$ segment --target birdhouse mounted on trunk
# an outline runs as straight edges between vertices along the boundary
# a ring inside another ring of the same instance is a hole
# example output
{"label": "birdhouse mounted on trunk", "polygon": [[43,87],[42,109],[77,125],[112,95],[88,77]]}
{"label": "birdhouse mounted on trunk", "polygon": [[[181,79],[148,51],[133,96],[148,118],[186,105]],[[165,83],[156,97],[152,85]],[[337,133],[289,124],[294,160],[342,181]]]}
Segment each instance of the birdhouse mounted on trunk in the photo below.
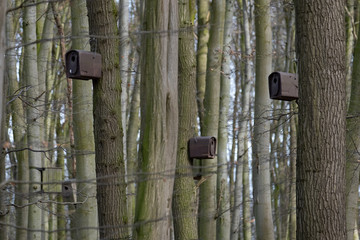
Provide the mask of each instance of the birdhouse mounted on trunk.
{"label": "birdhouse mounted on trunk", "polygon": [[203,136],[199,137],[191,138],[188,143],[188,150],[189,158],[192,159],[194,158],[199,159],[211,159],[215,158],[216,154],[216,139],[215,137],[207,136]]}
{"label": "birdhouse mounted on trunk", "polygon": [[66,202],[76,202],[77,200],[77,194],[76,196],[77,191],[76,182],[74,181],[64,181],[62,185],[62,193],[63,201]]}
{"label": "birdhouse mounted on trunk", "polygon": [[65,59],[66,57],[66,74],[68,78],[84,80],[97,79],[101,78],[102,64],[101,55],[97,53],[88,51],[76,50],[69,50],[66,54]]}
{"label": "birdhouse mounted on trunk", "polygon": [[282,72],[273,72],[268,76],[269,88],[270,98],[272,99],[290,101],[299,99],[298,98],[298,76],[299,75],[290,73]]}

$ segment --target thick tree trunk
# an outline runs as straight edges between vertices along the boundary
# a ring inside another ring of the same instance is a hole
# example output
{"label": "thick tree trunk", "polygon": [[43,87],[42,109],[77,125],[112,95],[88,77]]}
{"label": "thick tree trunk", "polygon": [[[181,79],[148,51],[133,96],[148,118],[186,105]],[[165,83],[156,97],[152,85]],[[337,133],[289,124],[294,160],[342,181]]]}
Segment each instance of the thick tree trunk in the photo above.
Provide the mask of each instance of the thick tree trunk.
{"label": "thick tree trunk", "polygon": [[[158,1],[154,0],[145,2],[144,30],[155,32],[155,36],[151,34],[143,36],[142,44],[146,47],[142,53],[141,105],[142,116],[140,141],[141,145],[139,152],[140,172],[145,174],[139,176],[137,193],[135,221],[137,224],[136,235],[137,239],[158,239],[162,238],[166,239],[170,238],[171,221],[168,220],[171,215],[171,204],[173,179],[166,176],[173,176],[175,167],[177,136],[178,121],[177,90],[178,40],[176,32],[178,24],[178,13],[176,1]],[[163,31],[168,32],[163,35]]]}
{"label": "thick tree trunk", "polygon": [[123,138],[121,100],[121,85],[118,50],[119,42],[117,38],[117,26],[116,22],[117,14],[117,10],[113,0],[105,0],[97,1],[87,0],[90,35],[102,36],[99,38],[95,38],[91,43],[92,50],[102,54],[102,78],[97,80],[93,80],[94,100],[94,124],[95,144],[96,160],[97,194],[100,234],[100,238],[114,239],[125,238],[129,235],[127,226],[128,222],[126,195],[125,168],[125,164],[123,156]]}
{"label": "thick tree trunk", "polygon": [[178,123],[178,52],[178,2],[174,0],[147,0],[145,4],[144,31],[152,33],[143,35],[142,45],[145,47],[142,53],[141,90],[141,127],[139,156],[140,172],[137,189],[135,221],[136,225],[136,239],[170,239],[172,226],[171,215],[172,198],[176,159],[176,154]]}
{"label": "thick tree trunk", "polygon": [[299,67],[299,121],[298,144],[297,177],[297,239],[331,239],[342,240],[346,238],[345,217],[345,133],[346,123],[345,119],[346,111],[345,30],[345,0],[320,0],[315,2],[310,0],[295,0],[297,39],[297,52]]}
{"label": "thick tree trunk", "polygon": [[[98,239],[98,213],[96,195],[96,186],[93,182],[96,177],[95,166],[95,151],[93,127],[92,85],[90,81],[73,80],[73,123],[76,159],[76,164],[77,194],[77,200],[84,203],[76,206],[76,210],[74,216],[74,225],[76,228],[72,233],[73,239]],[[72,49],[89,50],[88,39],[87,37],[89,30],[86,5],[86,0],[71,0],[71,7],[72,35],[77,37],[72,40]]]}
{"label": "thick tree trunk", "polygon": [[172,208],[174,217],[174,233],[175,239],[181,240],[190,239],[198,239],[197,218],[196,189],[192,174],[192,167],[188,158],[187,144],[189,139],[195,135],[197,131],[197,124],[196,120],[197,112],[195,107],[196,103],[196,64],[193,31],[193,19],[191,19],[191,0],[181,0],[179,3],[179,14],[180,28],[188,30],[179,32],[179,120],[178,137],[177,156],[175,178],[173,198],[173,204]]}
{"label": "thick tree trunk", "polygon": [[255,23],[256,45],[256,72],[255,95],[254,131],[253,148],[253,160],[252,167],[253,179],[254,211],[256,227],[256,235],[258,240],[270,240],[274,239],[274,230],[272,216],[271,200],[270,179],[269,143],[270,139],[269,133],[270,129],[270,121],[268,120],[270,107],[267,78],[271,72],[272,64],[272,38],[270,16],[270,0],[255,0]]}

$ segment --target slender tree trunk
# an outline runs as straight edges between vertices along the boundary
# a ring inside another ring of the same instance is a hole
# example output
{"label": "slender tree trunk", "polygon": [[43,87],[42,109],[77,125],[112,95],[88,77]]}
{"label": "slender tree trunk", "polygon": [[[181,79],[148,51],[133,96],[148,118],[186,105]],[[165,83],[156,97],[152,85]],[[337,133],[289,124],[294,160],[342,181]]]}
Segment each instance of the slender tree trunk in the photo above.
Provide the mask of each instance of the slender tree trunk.
{"label": "slender tree trunk", "polygon": [[117,15],[117,11],[113,0],[106,0],[96,1],[88,0],[87,2],[89,21],[90,35],[100,36],[105,38],[96,38],[91,43],[92,50],[99,52],[102,56],[102,78],[97,80],[93,80],[94,100],[94,122],[95,144],[96,160],[97,192],[98,207],[100,231],[100,238],[115,239],[124,238],[128,237],[128,230],[127,226],[128,222],[127,207],[125,173],[125,162],[123,156],[123,138],[121,100],[121,83],[119,67],[119,59],[118,52],[119,40],[115,38],[118,34],[116,21]]}
{"label": "slender tree trunk", "polygon": [[297,175],[297,239],[332,239],[342,240],[346,238],[345,209],[345,159],[346,97],[345,46],[345,1],[320,0],[315,2],[307,0],[295,0],[297,39],[297,49],[299,68],[299,121]]}
{"label": "slender tree trunk", "polygon": [[[205,112],[203,124],[202,135],[205,136],[213,136],[217,138],[218,133],[219,115],[220,82],[220,74],[222,58],[222,52],[224,32],[225,8],[225,0],[213,0],[211,6],[210,35],[207,67],[206,80],[207,78],[204,105]],[[201,162],[202,170],[202,174],[205,180],[200,186],[199,213],[199,238],[211,240],[216,238],[216,219],[217,207],[216,192],[217,170],[217,158],[209,159]]]}
{"label": "slender tree trunk", "polygon": [[[66,217],[65,206],[62,204],[58,204],[56,209],[57,215],[57,229],[58,227],[57,238],[59,240],[65,240],[66,238]],[[59,145],[64,144],[65,140],[65,136],[63,127],[60,122],[60,117],[57,117],[56,122],[56,141]],[[65,164],[64,163],[64,157],[65,159],[63,147],[57,149],[57,152],[56,167],[60,167],[60,168],[64,169]],[[57,197],[57,202],[62,203],[63,199],[61,194],[60,193]],[[64,176],[64,171],[62,171],[62,179],[58,179],[63,182]]]}
{"label": "slender tree trunk", "polygon": [[226,0],[226,8],[224,28],[224,39],[223,52],[220,96],[219,117],[218,144],[218,160],[217,189],[217,205],[218,207],[216,216],[217,218],[217,239],[226,240],[230,240],[230,230],[231,226],[230,211],[230,196],[228,180],[228,159],[227,155],[228,135],[228,131],[227,127],[230,102],[230,79],[231,71],[230,67],[231,63],[231,46],[230,46],[232,39],[233,20],[234,4],[235,0]]}
{"label": "slender tree trunk", "polygon": [[[292,116],[290,120],[290,182],[290,198],[289,209],[290,213],[289,222],[289,232],[288,239],[291,240],[296,240],[296,157],[297,143],[296,139],[297,135],[296,126],[296,121],[295,116]],[[293,113],[297,108],[295,104],[295,103],[291,105],[291,109]]]}
{"label": "slender tree trunk", "polygon": [[197,97],[197,101],[198,111],[200,123],[200,127],[201,133],[203,128],[204,108],[204,101],[206,81],[207,63],[208,48],[209,32],[209,27],[208,23],[209,19],[209,0],[197,0],[198,6],[198,30],[197,65],[197,77],[196,81]]}
{"label": "slender tree trunk", "polygon": [[250,29],[250,24],[248,4],[248,0],[243,0],[242,3],[243,22],[244,30],[245,60],[245,69],[244,80],[242,86],[241,111],[239,114],[239,123],[238,146],[238,153],[236,169],[235,197],[234,212],[232,220],[231,233],[231,240],[237,240],[241,231],[240,227],[241,209],[241,202],[243,205],[243,225],[244,239],[251,239],[251,226],[249,186],[249,180],[248,153],[247,144],[248,138],[247,134],[248,128],[248,119],[250,115],[250,90],[253,77],[253,73],[251,65],[252,60],[251,58]]}
{"label": "slender tree trunk", "polygon": [[[6,34],[6,19],[7,1],[2,1],[0,4],[0,92],[1,94],[5,93],[4,89],[5,75],[5,64]],[[3,120],[3,116],[5,112],[4,104],[5,98],[4,99],[0,97],[0,122],[2,118]],[[0,127],[0,134],[2,131],[2,127]]]}
{"label": "slender tree trunk", "polygon": [[198,239],[197,218],[197,208],[196,189],[192,174],[192,168],[189,161],[187,148],[188,140],[196,134],[197,128],[196,118],[197,114],[196,108],[193,107],[196,105],[196,63],[193,32],[193,20],[191,17],[191,5],[195,2],[191,0],[182,0],[178,2],[179,8],[179,14],[180,28],[187,30],[179,32],[179,120],[177,154],[175,178],[172,210],[174,217],[174,231],[175,239]]}
{"label": "slender tree trunk", "polygon": [[347,106],[349,106],[350,102],[351,91],[352,81],[352,71],[353,67],[352,62],[354,47],[354,36],[356,32],[355,26],[354,1],[355,0],[346,0],[346,19],[345,17],[346,25],[346,92]]}
{"label": "slender tree trunk", "polygon": [[[77,200],[84,203],[76,206],[76,211],[74,217],[74,225],[76,228],[72,233],[73,239],[98,239],[98,216],[96,194],[96,186],[93,179],[96,179],[95,164],[95,151],[93,127],[92,85],[90,81],[75,80],[73,83],[73,123],[76,159],[76,165],[77,172],[76,176],[77,182]],[[86,0],[71,0],[71,7],[72,35],[78,37],[72,40],[72,49],[89,50],[88,39],[87,37],[89,30],[86,5]]]}
{"label": "slender tree trunk", "polygon": [[[42,124],[40,121],[41,112],[37,111],[37,105],[41,104],[37,100],[40,95],[39,92],[39,87],[37,65],[37,46],[32,42],[36,41],[36,5],[28,6],[24,8],[23,30],[24,32],[24,56],[23,77],[26,81],[27,86],[31,87],[27,92],[27,98],[28,106],[26,111],[27,115],[27,133],[29,153],[28,152],[29,157],[30,179],[31,183],[29,188],[30,196],[29,200],[31,204],[29,207],[28,228],[36,231],[31,231],[28,235],[29,240],[41,238],[41,232],[39,229],[42,223],[42,212],[38,202],[41,198],[40,194],[41,186],[40,184],[41,180],[41,174],[39,170],[42,166],[42,157],[40,152],[31,150],[37,150],[41,149],[40,139],[41,139],[40,127]],[[27,1],[27,4],[34,4],[35,0]]]}
{"label": "slender tree trunk", "polygon": [[178,63],[178,2],[173,0],[147,0],[145,4],[144,30],[152,33],[143,36],[142,44],[145,48],[142,53],[141,90],[141,126],[139,155],[140,171],[137,190],[135,222],[137,226],[136,231],[136,239],[170,239],[172,223],[171,219],[171,208],[176,159],[176,154],[178,123],[178,97],[177,93]]}
{"label": "slender tree trunk", "polygon": [[[1,93],[0,100],[0,144],[1,148],[0,157],[0,184],[6,181],[5,174],[5,149],[6,148],[2,147],[5,141],[5,110],[5,103],[6,97],[5,99],[6,94],[5,89],[6,85],[5,84],[5,59],[6,37],[5,33],[6,31],[6,20],[5,22],[6,17],[7,1],[2,1],[0,4],[0,95]],[[5,226],[6,220],[8,212],[6,205],[5,207],[5,203],[6,197],[5,192],[2,188],[0,191],[0,239],[7,240],[8,231],[8,227]]]}
{"label": "slender tree trunk", "polygon": [[124,133],[123,139],[124,159],[127,159],[126,152],[127,136],[127,119],[128,97],[127,93],[128,85],[127,81],[129,73],[129,59],[130,49],[129,26],[129,0],[119,0],[119,32],[120,44],[119,48],[120,54],[119,58],[120,64],[120,77],[122,80],[121,104],[122,106],[122,128],[124,129],[123,133]]}
{"label": "slender tree trunk", "polygon": [[137,142],[140,125],[140,117],[139,113],[140,109],[140,81],[141,75],[138,71],[135,77],[134,84],[131,101],[129,115],[129,123],[127,131],[127,175],[128,187],[127,191],[128,197],[129,225],[134,223],[135,210],[136,198],[136,174],[138,167],[137,163],[138,153],[138,142]]}
{"label": "slender tree trunk", "polygon": [[256,235],[258,240],[274,240],[274,231],[272,215],[271,202],[270,177],[269,148],[270,135],[269,137],[270,123],[268,119],[270,107],[267,78],[271,72],[272,64],[272,38],[270,16],[270,0],[255,0],[255,23],[256,45],[256,72],[255,95],[254,131],[252,172],[253,178],[254,211],[256,227]]}
{"label": "slender tree trunk", "polygon": [[[17,194],[15,197],[15,204],[18,206],[24,206],[28,204],[29,185],[25,183],[29,181],[29,167],[27,151],[20,151],[16,153],[17,164],[16,173],[16,180],[21,182],[14,187]],[[22,101],[17,97],[10,105],[13,126],[17,126],[13,130],[14,143],[17,148],[23,148],[27,147],[26,129],[26,125],[24,118],[24,110],[22,105]],[[7,76],[9,83],[9,95],[12,96],[17,94],[19,90],[19,84],[17,80],[16,59],[16,49],[12,49],[7,52],[6,61]],[[15,235],[17,240],[27,239],[27,233],[26,229],[28,225],[28,207],[18,207],[16,210],[16,224],[19,228],[16,229],[16,233]],[[13,13],[9,13],[7,20],[7,45],[9,49],[15,46],[15,22]]]}

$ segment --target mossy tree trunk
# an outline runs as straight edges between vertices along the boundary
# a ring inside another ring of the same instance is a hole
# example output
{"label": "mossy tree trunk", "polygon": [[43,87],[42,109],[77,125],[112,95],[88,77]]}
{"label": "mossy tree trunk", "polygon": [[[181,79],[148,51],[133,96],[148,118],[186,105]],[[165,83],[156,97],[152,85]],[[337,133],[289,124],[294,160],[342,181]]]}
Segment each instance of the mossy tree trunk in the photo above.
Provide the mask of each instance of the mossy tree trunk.
{"label": "mossy tree trunk", "polygon": [[141,90],[141,124],[139,158],[139,175],[137,188],[135,222],[136,226],[136,239],[170,239],[172,226],[171,215],[172,198],[175,169],[178,125],[178,23],[178,2],[174,0],[149,0],[145,1],[144,31],[149,33],[142,35],[142,43],[143,49],[142,53]]}
{"label": "mossy tree trunk", "polygon": [[173,204],[172,208],[174,217],[174,229],[175,239],[198,239],[197,218],[197,212],[196,189],[192,174],[192,167],[188,158],[188,153],[187,148],[188,140],[196,135],[197,128],[196,115],[197,117],[196,104],[196,64],[194,42],[193,32],[192,32],[194,21],[192,14],[191,7],[196,2],[192,0],[181,0],[179,3],[179,14],[180,28],[188,30],[179,32],[179,122],[177,156],[175,178],[173,198]]}

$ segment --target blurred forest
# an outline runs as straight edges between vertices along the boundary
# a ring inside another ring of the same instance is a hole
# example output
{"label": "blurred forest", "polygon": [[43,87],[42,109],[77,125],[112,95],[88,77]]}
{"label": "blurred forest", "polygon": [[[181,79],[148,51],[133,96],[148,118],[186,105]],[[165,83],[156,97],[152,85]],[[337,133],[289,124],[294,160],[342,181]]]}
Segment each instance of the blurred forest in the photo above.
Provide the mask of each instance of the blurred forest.
{"label": "blurred forest", "polygon": [[[0,239],[177,239],[230,240],[359,239],[358,230],[360,120],[360,80],[359,1],[355,0],[116,0],[2,0],[0,4],[0,126],[0,141],[2,148],[0,156]],[[67,78],[66,52],[72,49],[101,53],[101,77],[88,80]],[[299,74],[299,99],[295,101],[272,100],[269,96],[268,76],[275,71]],[[216,138],[216,156],[202,159],[189,157],[189,140],[199,136]]]}

